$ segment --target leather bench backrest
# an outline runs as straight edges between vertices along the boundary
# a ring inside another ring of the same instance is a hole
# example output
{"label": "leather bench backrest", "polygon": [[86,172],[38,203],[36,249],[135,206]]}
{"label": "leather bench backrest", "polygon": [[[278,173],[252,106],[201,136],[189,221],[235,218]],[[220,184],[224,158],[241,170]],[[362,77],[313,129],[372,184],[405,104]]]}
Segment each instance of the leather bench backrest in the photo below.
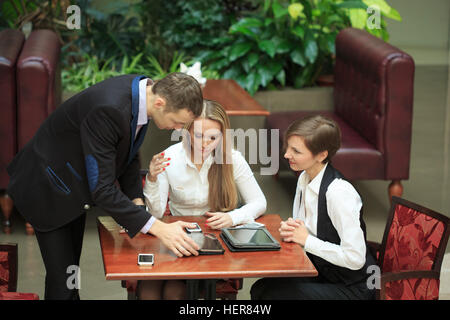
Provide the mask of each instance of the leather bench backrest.
{"label": "leather bench backrest", "polygon": [[335,85],[334,96],[335,112],[379,150],[384,153],[385,147],[383,138],[386,124],[386,108],[388,96],[387,78],[390,65],[394,59],[402,57],[403,53],[396,48],[362,30],[350,28],[344,30],[337,35],[336,46]]}
{"label": "leather bench backrest", "polygon": [[17,86],[18,132],[17,137],[19,151],[33,137],[37,130],[43,122],[55,109],[60,104],[61,100],[59,63],[60,47],[59,39],[55,33],[49,30],[41,29],[32,32],[27,39],[17,62]]}
{"label": "leather bench backrest", "polygon": [[1,147],[0,156],[0,189],[5,189],[9,181],[9,177],[6,171],[6,167],[13,158],[17,151],[16,134],[17,127],[16,102],[16,64],[25,39],[23,33],[17,30],[11,29],[0,30],[0,122],[0,143]]}

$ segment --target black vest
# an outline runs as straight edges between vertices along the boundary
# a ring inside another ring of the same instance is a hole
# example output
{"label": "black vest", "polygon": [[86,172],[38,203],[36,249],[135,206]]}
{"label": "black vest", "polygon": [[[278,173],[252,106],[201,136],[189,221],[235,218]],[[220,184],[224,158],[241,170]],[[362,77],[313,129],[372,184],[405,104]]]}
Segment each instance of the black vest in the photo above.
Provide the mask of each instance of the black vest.
{"label": "black vest", "polygon": [[[376,261],[371,254],[366,245],[366,261],[364,266],[358,270],[353,270],[343,267],[337,266],[319,257],[309,253],[306,253],[318,271],[319,275],[324,278],[327,282],[334,283],[342,283],[346,285],[350,285],[364,281],[369,275],[367,272],[367,268],[371,265],[376,265]],[[320,186],[318,200],[317,234],[318,239],[340,245],[340,238],[328,214],[326,198],[326,194],[328,187],[334,179],[339,178],[344,179],[341,173],[338,171],[329,163],[326,168]],[[361,207],[360,218],[360,223],[364,234],[364,238],[366,241],[366,227],[362,215],[362,209]]]}

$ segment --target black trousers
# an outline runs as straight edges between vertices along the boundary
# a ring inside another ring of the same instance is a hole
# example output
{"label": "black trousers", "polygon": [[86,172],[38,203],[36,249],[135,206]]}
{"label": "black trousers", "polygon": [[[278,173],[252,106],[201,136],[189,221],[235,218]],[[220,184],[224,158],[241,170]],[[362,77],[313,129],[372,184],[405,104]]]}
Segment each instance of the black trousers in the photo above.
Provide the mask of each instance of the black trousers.
{"label": "black trousers", "polygon": [[75,220],[64,226],[52,231],[46,232],[35,231],[36,236],[40,249],[46,271],[45,284],[45,300],[79,300],[79,295],[78,291],[79,285],[76,272],[78,272],[83,240],[86,216],[85,212]]}
{"label": "black trousers", "polygon": [[342,284],[334,284],[325,282],[320,276],[312,278],[264,278],[257,281],[251,288],[251,299],[254,300],[370,300],[375,298],[375,290],[369,290],[365,282],[349,286]]}

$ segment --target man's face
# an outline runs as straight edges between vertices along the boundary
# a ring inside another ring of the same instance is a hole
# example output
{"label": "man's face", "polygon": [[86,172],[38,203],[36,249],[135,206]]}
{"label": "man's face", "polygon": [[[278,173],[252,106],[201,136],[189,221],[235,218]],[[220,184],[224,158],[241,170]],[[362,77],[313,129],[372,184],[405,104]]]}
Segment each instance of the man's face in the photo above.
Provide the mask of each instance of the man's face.
{"label": "man's face", "polygon": [[162,109],[158,109],[153,115],[153,120],[159,129],[164,129],[168,130],[175,129],[181,129],[187,123],[193,121],[194,117],[193,113],[187,109],[183,109],[176,111],[165,111],[166,107]]}

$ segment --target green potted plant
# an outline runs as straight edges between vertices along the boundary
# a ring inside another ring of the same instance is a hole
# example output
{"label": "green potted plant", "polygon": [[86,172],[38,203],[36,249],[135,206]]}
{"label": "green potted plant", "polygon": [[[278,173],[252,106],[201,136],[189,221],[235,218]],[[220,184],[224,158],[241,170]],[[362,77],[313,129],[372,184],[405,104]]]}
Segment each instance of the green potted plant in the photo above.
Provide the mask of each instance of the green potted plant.
{"label": "green potted plant", "polygon": [[335,39],[340,30],[350,26],[366,28],[360,21],[368,19],[367,9],[374,4],[382,8],[380,29],[368,31],[378,36],[387,39],[386,24],[383,17],[400,19],[398,13],[387,5],[384,0],[299,0],[293,1],[265,0],[264,5],[259,11],[242,18],[230,27],[228,35],[216,39],[219,48],[205,51],[198,58],[211,69],[217,70],[222,77],[236,80],[245,89],[252,94],[261,89],[270,89],[287,86],[298,88],[315,85],[320,75],[332,73],[335,51]]}

